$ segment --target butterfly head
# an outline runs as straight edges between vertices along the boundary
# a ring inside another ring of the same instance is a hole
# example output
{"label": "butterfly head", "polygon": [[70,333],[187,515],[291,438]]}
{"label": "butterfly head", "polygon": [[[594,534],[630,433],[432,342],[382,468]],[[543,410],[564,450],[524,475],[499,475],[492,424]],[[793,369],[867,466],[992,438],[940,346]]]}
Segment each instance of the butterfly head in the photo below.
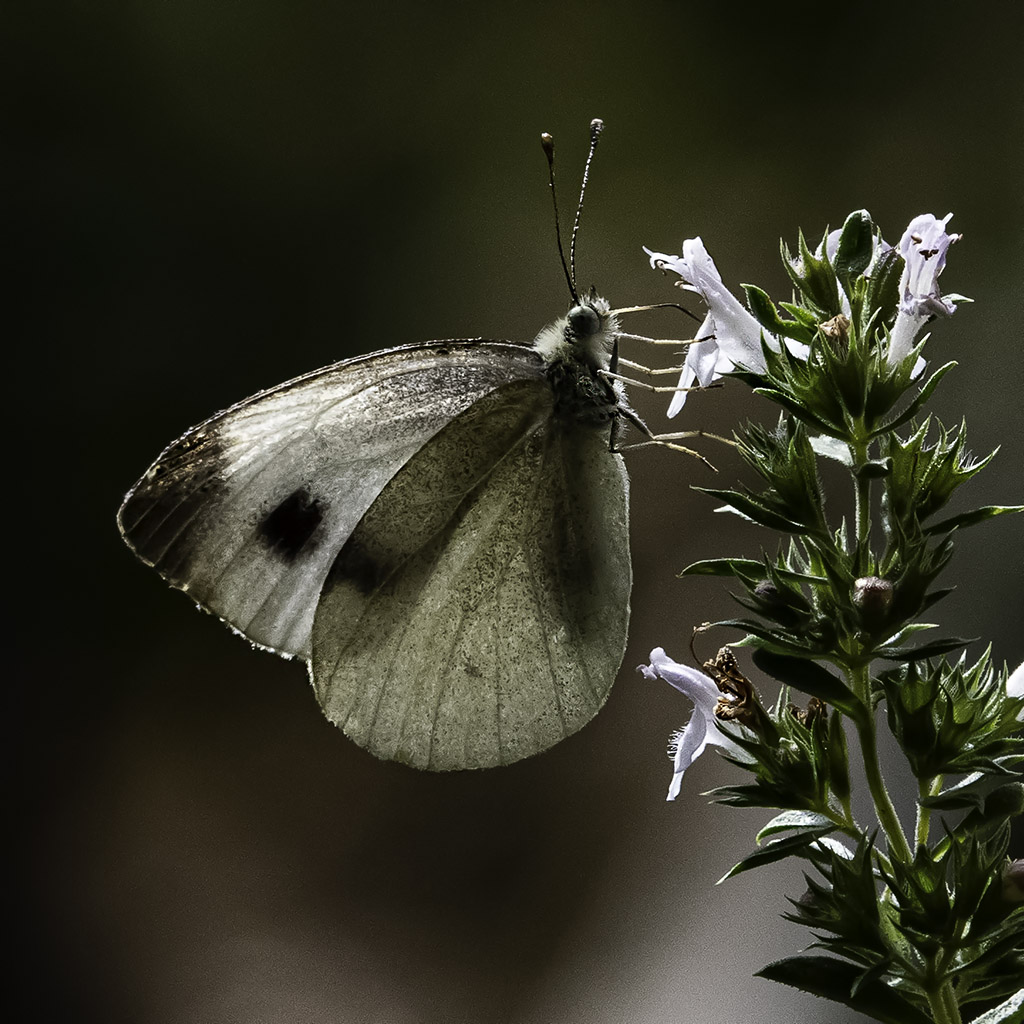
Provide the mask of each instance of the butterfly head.
{"label": "butterfly head", "polygon": [[592,370],[608,370],[612,362],[618,328],[617,318],[612,314],[608,302],[594,293],[579,300],[568,312],[566,316],[545,327],[534,341],[534,346],[547,363],[564,362],[582,363]]}

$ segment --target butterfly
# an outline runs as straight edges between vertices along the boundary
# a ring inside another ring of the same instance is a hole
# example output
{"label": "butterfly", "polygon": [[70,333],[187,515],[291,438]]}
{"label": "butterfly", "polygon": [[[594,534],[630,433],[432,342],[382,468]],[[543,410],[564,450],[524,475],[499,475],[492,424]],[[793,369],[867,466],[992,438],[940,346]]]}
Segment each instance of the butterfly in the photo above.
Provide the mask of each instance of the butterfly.
{"label": "butterfly", "polygon": [[[201,422],[164,450],[126,496],[117,518],[126,543],[144,563],[260,648],[305,661],[320,708],[353,741],[379,757],[434,771],[510,764],[541,751],[581,728],[604,704],[624,656],[632,579],[628,535],[628,476],[616,443],[624,419],[635,419],[615,375],[619,329],[615,312],[597,294],[578,295],[574,269],[566,270],[573,306],[528,344],[478,339],[407,345],[340,362],[259,393]],[[592,126],[591,156],[600,129]]]}

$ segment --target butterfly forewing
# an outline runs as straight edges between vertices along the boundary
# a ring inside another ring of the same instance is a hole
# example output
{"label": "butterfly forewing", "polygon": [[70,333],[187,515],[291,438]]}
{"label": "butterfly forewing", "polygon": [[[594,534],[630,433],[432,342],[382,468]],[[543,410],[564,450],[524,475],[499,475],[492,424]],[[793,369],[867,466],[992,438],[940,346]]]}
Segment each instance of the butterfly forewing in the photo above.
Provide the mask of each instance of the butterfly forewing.
{"label": "butterfly forewing", "polygon": [[354,740],[378,756],[424,768],[453,769],[507,764],[549,747],[585,724],[602,707],[624,654],[631,582],[627,520],[627,478],[621,457],[609,451],[609,426],[555,415],[552,392],[544,380],[522,379],[500,388],[468,408],[421,447],[376,498],[343,547],[323,587],[313,627],[311,675],[324,712]]}
{"label": "butterfly forewing", "polygon": [[336,364],[257,395],[205,421],[169,447],[128,494],[118,516],[123,535],[134,551],[169,581],[259,645],[308,659],[313,618],[323,580],[347,538],[394,474],[446,424],[497,388],[517,380],[543,380],[543,363],[534,350],[502,341],[455,341],[400,348]]}

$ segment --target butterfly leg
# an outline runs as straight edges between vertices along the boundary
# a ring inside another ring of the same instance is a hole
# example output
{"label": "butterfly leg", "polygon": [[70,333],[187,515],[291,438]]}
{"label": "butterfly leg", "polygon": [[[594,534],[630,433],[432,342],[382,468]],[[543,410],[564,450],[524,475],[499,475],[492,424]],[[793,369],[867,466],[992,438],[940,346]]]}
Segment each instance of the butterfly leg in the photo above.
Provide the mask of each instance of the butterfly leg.
{"label": "butterfly leg", "polygon": [[[720,387],[720,383],[712,383],[707,385],[690,387],[668,386],[656,386],[641,380],[624,376],[610,371],[598,371],[601,377],[608,380],[614,380],[649,391],[657,393],[676,393],[684,391],[688,392],[705,390],[711,387]],[[680,373],[680,368],[650,371],[643,367],[638,368],[652,374],[658,373],[675,374]],[[637,366],[624,359],[619,359],[620,363]]]}
{"label": "butterfly leg", "polygon": [[[711,469],[717,471],[715,467],[699,452],[674,442],[679,439],[693,437],[708,437],[732,444],[727,439],[699,430],[655,435],[634,410],[622,403],[617,408],[610,443],[610,451],[621,452],[655,445],[669,448],[689,455],[701,461]],[[638,443],[621,446],[617,444],[622,420],[625,420],[637,428],[648,439]]]}

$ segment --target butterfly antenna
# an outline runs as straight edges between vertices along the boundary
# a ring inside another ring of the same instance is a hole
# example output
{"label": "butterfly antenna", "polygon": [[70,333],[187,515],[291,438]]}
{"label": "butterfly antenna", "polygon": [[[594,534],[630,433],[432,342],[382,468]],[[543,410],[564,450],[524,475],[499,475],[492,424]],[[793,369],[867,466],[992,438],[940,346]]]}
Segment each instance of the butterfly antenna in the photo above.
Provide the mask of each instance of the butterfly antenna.
{"label": "butterfly antenna", "polygon": [[575,283],[575,252],[583,205],[591,163],[594,156],[600,135],[604,128],[604,122],[600,119],[592,119],[590,126],[590,146],[583,174],[580,195],[575,216],[570,245],[569,273],[571,280]]}
{"label": "butterfly antenna", "polygon": [[554,141],[551,134],[544,132],[541,136],[542,147],[546,157],[549,170],[549,185],[553,203],[557,246],[562,267],[574,305],[579,303],[574,280],[574,275],[570,273],[569,267],[566,261],[560,230],[560,220],[557,203],[557,194],[554,175]]}

